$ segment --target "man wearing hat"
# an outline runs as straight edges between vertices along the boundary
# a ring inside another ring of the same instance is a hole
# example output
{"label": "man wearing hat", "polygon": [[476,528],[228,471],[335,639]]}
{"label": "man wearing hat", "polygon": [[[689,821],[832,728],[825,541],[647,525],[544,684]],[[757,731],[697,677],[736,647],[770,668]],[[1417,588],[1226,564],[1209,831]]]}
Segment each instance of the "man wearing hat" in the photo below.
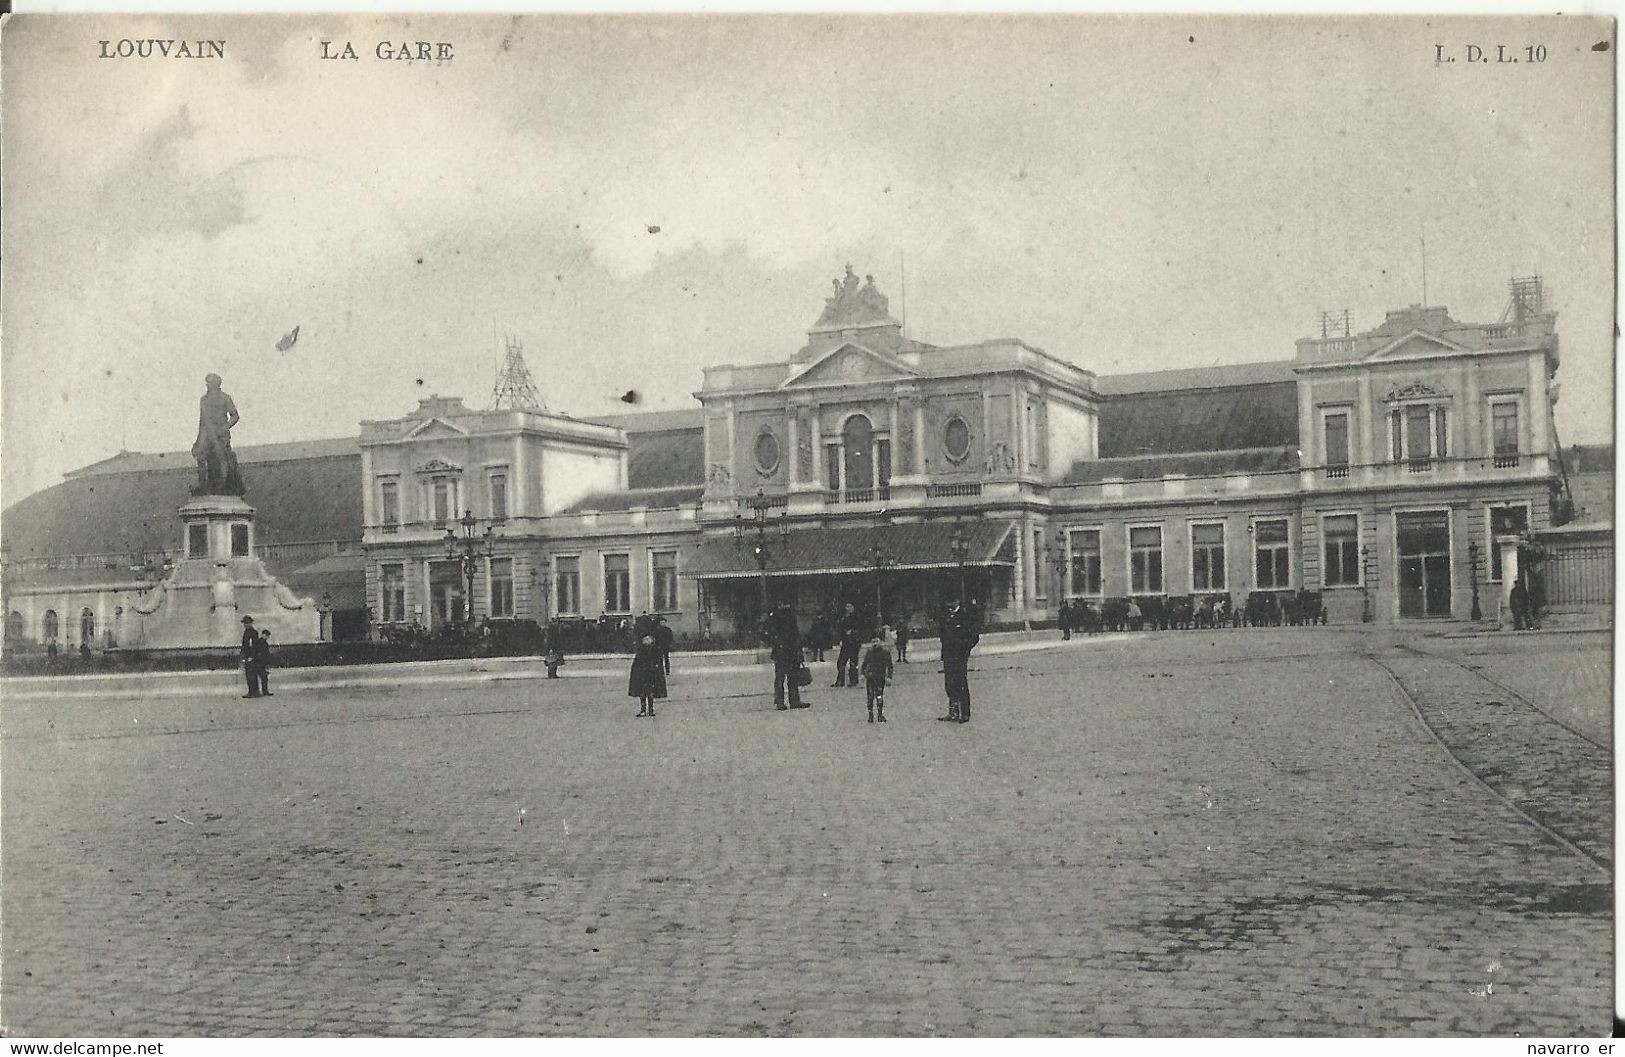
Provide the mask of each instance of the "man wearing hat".
{"label": "man wearing hat", "polygon": [[257,657],[259,650],[259,636],[254,626],[253,616],[243,616],[242,621],[243,629],[240,653],[248,691],[243,697],[248,698],[257,698],[261,696],[259,682],[257,675]]}
{"label": "man wearing hat", "polygon": [[789,605],[783,604],[769,612],[762,629],[763,637],[769,645],[774,666],[774,702],[778,710],[798,709],[808,707],[808,703],[801,700],[798,674],[802,666],[802,648],[795,613]]}

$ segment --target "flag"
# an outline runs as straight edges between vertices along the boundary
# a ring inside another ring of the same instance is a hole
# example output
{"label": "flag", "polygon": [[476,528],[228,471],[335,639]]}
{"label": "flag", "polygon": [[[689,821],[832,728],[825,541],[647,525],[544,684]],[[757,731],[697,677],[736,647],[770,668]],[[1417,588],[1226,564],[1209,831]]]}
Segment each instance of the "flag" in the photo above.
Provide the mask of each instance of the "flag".
{"label": "flag", "polygon": [[277,351],[286,352],[296,343],[300,328],[296,325],[290,333],[284,335],[276,344]]}

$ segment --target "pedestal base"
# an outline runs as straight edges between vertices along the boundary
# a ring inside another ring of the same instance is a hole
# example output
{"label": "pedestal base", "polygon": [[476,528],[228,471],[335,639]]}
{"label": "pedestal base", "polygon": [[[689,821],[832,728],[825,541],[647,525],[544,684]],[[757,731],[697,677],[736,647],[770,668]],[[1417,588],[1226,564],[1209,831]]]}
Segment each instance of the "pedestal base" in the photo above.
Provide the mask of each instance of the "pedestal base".
{"label": "pedestal base", "polygon": [[117,635],[121,647],[133,649],[173,649],[240,646],[244,616],[252,616],[256,629],[272,631],[272,645],[320,642],[321,618],[313,599],[301,598],[271,576],[253,552],[253,508],[237,496],[199,496],[180,506],[186,556],[176,564],[166,579],[125,605]]}

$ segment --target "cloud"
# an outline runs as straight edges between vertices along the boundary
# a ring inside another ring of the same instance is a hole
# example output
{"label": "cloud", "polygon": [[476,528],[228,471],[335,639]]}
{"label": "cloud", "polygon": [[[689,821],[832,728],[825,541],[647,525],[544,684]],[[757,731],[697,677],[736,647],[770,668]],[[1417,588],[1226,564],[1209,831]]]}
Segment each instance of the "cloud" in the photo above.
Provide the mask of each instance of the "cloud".
{"label": "cloud", "polygon": [[193,119],[188,106],[183,105],[168,118],[139,135],[127,156],[116,163],[100,183],[97,206],[100,215],[140,219],[140,223],[126,230],[152,239],[179,232],[209,239],[249,222],[244,189],[238,168],[209,172],[188,165],[184,159],[199,137],[200,127]]}

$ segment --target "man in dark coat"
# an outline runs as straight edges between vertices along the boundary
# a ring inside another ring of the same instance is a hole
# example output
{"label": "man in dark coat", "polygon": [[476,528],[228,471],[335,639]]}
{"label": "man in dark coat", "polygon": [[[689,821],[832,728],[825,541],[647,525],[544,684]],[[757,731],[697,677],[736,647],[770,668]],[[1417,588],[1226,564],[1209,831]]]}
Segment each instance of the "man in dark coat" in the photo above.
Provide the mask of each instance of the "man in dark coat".
{"label": "man in dark coat", "polygon": [[800,635],[793,609],[788,605],[780,605],[769,613],[763,627],[763,637],[769,645],[774,667],[774,702],[778,710],[809,707],[800,697],[800,689],[797,676],[802,664],[802,651]]}
{"label": "man in dark coat", "polygon": [[261,696],[257,674],[257,660],[259,648],[259,637],[254,625],[254,618],[245,615],[242,619],[243,630],[240,647],[240,657],[243,667],[248,691],[243,697],[248,698],[256,698]]}
{"label": "man in dark coat", "polygon": [[971,711],[971,698],[968,680],[968,661],[970,653],[979,640],[980,622],[976,613],[963,608],[956,602],[950,608],[942,623],[941,646],[945,691],[949,704],[949,713],[940,720],[963,723],[969,722]]}
{"label": "man in dark coat", "polygon": [[839,650],[836,662],[836,680],[831,686],[838,687],[849,685],[855,688],[859,685],[858,666],[860,649],[864,632],[861,619],[852,603],[847,603],[835,629],[839,637]]}
{"label": "man in dark coat", "polygon": [[271,633],[269,628],[261,631],[255,643],[253,668],[259,691],[261,696],[273,696],[268,684],[269,670],[271,666]]}
{"label": "man in dark coat", "polygon": [[808,644],[813,653],[812,660],[820,662],[825,660],[824,654],[829,645],[831,630],[830,622],[826,613],[820,612],[814,619],[809,630],[809,640]]}
{"label": "man in dark coat", "polygon": [[664,675],[671,675],[671,652],[674,641],[674,633],[667,623],[664,615],[658,615],[653,618],[653,636],[657,645]]}

